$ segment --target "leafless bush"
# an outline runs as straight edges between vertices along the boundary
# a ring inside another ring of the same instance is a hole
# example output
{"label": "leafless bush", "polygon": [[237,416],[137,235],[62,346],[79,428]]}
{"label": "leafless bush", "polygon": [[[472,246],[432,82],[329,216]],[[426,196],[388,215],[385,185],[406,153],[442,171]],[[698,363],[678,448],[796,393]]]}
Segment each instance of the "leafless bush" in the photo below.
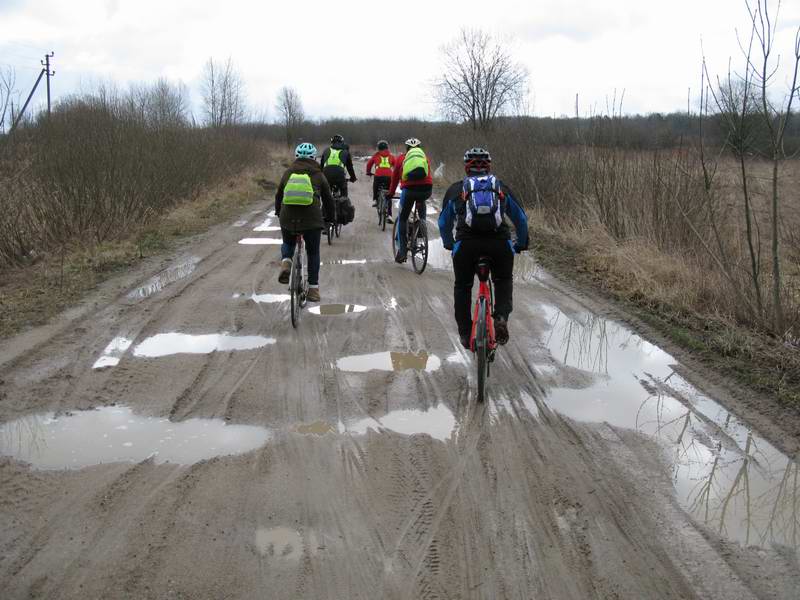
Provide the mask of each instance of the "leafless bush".
{"label": "leafless bush", "polygon": [[21,262],[33,254],[75,243],[91,247],[105,241],[131,236],[152,219],[181,200],[194,198],[204,186],[212,184],[254,162],[256,146],[253,139],[232,128],[195,129],[187,125],[183,90],[162,81],[151,87],[140,86],[125,95],[110,87],[102,87],[95,94],[72,98],[57,105],[49,118],[15,133],[13,139],[0,140],[0,265]]}

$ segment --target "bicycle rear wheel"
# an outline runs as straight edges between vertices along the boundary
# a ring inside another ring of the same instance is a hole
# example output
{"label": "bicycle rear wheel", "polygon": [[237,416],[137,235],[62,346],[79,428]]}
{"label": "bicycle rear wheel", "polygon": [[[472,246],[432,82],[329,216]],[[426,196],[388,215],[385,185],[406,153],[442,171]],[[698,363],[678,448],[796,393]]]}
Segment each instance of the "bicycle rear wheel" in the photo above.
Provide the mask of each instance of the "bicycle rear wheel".
{"label": "bicycle rear wheel", "polygon": [[379,208],[378,206],[379,214],[379,225],[382,231],[385,231],[386,227],[386,221],[387,213],[386,202],[387,202],[385,194],[382,190],[379,196]]}
{"label": "bicycle rear wheel", "polygon": [[411,238],[412,265],[417,274],[421,274],[425,269],[428,257],[428,241],[426,225],[424,221],[415,221]]}
{"label": "bicycle rear wheel", "polygon": [[337,222],[334,227],[335,234],[337,238],[340,237],[341,232],[342,228],[342,224]]}
{"label": "bicycle rear wheel", "polygon": [[392,257],[394,258],[397,254],[397,233],[399,224],[399,220],[396,219],[393,226],[392,231]]}
{"label": "bicycle rear wheel", "polygon": [[481,403],[485,401],[485,392],[486,380],[488,376],[488,338],[486,318],[486,307],[485,300],[482,296],[478,301],[478,320],[476,325],[475,344],[475,352],[477,360],[477,401]]}
{"label": "bicycle rear wheel", "polygon": [[291,300],[290,304],[291,308],[291,321],[294,328],[298,327],[300,317],[301,285],[300,281],[301,277],[299,270],[299,258],[296,251],[295,255],[292,259],[292,264],[290,272],[290,280],[289,284]]}

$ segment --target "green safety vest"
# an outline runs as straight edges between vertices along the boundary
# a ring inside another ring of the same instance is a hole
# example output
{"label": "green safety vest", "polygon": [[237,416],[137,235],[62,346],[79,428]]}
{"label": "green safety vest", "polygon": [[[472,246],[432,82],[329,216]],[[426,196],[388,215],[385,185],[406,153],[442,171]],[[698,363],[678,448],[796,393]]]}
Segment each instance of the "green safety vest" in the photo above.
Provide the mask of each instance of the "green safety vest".
{"label": "green safety vest", "polygon": [[314,191],[310,176],[303,173],[292,173],[290,176],[284,189],[283,203],[287,205],[292,205],[307,206],[313,204]]}
{"label": "green safety vest", "polygon": [[380,156],[380,162],[378,166],[378,168],[383,169],[392,169],[391,164],[389,158],[389,156]]}
{"label": "green safety vest", "polygon": [[343,163],[341,159],[340,155],[342,151],[341,149],[337,149],[331,148],[330,151],[329,156],[326,162],[326,166],[336,166],[343,167]]}
{"label": "green safety vest", "polygon": [[417,148],[412,148],[407,152],[403,163],[402,178],[403,180],[407,180],[409,171],[419,168],[423,168],[426,178],[429,172],[427,159],[424,152],[421,148],[415,147]]}

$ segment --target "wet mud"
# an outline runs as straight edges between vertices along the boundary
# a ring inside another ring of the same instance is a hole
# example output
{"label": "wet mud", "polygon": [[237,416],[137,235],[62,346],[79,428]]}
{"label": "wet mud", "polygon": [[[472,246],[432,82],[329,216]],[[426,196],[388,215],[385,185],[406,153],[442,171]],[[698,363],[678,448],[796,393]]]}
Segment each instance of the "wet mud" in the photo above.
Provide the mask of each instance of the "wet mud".
{"label": "wet mud", "polygon": [[280,259],[274,213],[263,212],[245,229],[225,225],[192,244],[193,267],[181,260],[145,281],[124,281],[134,297],[98,296],[94,310],[0,365],[0,587],[2,598],[539,598],[796,599],[800,583],[797,553],[800,527],[798,458],[779,450],[792,445],[767,436],[674,357],[613,320],[587,310],[572,292],[553,283],[530,256],[517,257],[509,343],[498,350],[488,383],[488,400],[477,404],[475,358],[460,346],[453,318],[451,261],[429,219],[430,267],[421,277],[392,261],[390,233],[378,230],[367,181],[351,185],[357,217],[330,246],[323,244],[319,305],[309,304],[297,330],[290,324],[286,286],[276,282]]}

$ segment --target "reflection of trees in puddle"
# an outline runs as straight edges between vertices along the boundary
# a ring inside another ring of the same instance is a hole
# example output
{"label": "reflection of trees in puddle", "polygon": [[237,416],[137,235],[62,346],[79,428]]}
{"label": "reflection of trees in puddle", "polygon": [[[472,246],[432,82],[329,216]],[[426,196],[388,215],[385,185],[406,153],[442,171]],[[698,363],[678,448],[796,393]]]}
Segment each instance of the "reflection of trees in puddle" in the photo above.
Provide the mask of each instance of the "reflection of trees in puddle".
{"label": "reflection of trees in puddle", "polygon": [[608,341],[607,320],[591,313],[587,313],[578,318],[567,317],[560,311],[556,309],[551,315],[549,321],[551,327],[549,336],[546,343],[551,349],[555,348],[554,340],[561,337],[559,345],[560,359],[563,364],[603,374],[608,374]]}
{"label": "reflection of trees in puddle", "polygon": [[0,455],[5,456],[35,455],[40,454],[47,445],[45,425],[52,419],[51,415],[44,417],[40,415],[31,415],[0,425]]}
{"label": "reflection of trees in puddle", "polygon": [[[746,545],[778,543],[797,548],[800,544],[800,466],[797,461],[786,457],[728,412],[721,409],[719,423],[702,413],[680,390],[670,385],[671,378],[681,378],[674,371],[666,378],[659,380],[651,376],[651,381],[641,383],[649,393],[637,413],[636,429],[655,436],[671,445],[672,478],[681,502],[692,516],[721,535],[737,540]],[[652,418],[639,418],[647,413]]]}

